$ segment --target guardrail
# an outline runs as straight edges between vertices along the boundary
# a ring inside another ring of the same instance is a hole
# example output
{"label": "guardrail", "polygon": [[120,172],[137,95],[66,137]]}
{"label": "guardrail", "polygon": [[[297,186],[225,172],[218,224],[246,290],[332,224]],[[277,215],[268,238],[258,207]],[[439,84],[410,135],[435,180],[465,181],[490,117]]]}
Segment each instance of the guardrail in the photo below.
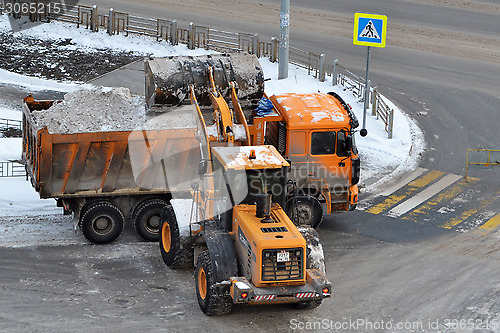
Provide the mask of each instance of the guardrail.
{"label": "guardrail", "polygon": [[25,166],[21,164],[16,162],[6,161],[0,161],[0,177],[27,177],[27,173],[25,169]]}
{"label": "guardrail", "polygon": [[372,98],[371,96],[372,104],[372,115],[377,117],[377,119],[382,119],[385,125],[385,129],[388,134],[388,139],[392,139],[393,134],[394,114],[394,109],[390,108],[383,99],[382,95],[378,93],[376,88],[372,90]]}
{"label": "guardrail", "polygon": [[[147,36],[161,40],[165,40],[174,45],[181,43],[186,44],[191,49],[198,47],[224,52],[247,52],[262,57],[268,57],[273,62],[278,61],[278,51],[279,39],[273,38],[269,41],[260,41],[258,34],[253,34],[238,32],[231,32],[214,29],[210,27],[195,25],[192,21],[187,28],[178,27],[176,20],[146,18],[132,15],[110,9],[107,15],[98,14],[97,6],[77,5],[63,14],[54,15],[42,12],[37,15],[28,15],[32,21],[43,20],[58,20],[82,26],[94,32],[105,28],[109,35],[120,34],[135,34]],[[327,76],[331,77],[333,86],[339,84],[351,91],[356,98],[364,99],[365,81],[339,64],[338,60],[328,63],[325,55],[290,47],[289,59],[290,63],[307,70],[309,75],[312,75],[320,81],[325,81]],[[392,138],[393,126],[391,111],[387,111],[380,97],[370,89],[372,96],[369,100],[376,104],[371,106],[377,110],[373,114],[383,121],[389,138]],[[61,2],[53,2],[46,0],[19,0],[27,2],[42,2],[46,4],[45,8],[49,8],[56,6],[61,6]]]}
{"label": "guardrail", "polygon": [[[494,149],[467,149],[466,162],[465,176],[465,180],[467,181],[469,165],[481,165],[486,167],[491,166],[495,166],[500,165],[500,150]],[[474,161],[470,161],[471,158]]]}
{"label": "guardrail", "polygon": [[0,129],[7,129],[11,128],[17,130],[21,130],[22,126],[22,121],[18,120],[7,119],[5,118],[0,118]]}

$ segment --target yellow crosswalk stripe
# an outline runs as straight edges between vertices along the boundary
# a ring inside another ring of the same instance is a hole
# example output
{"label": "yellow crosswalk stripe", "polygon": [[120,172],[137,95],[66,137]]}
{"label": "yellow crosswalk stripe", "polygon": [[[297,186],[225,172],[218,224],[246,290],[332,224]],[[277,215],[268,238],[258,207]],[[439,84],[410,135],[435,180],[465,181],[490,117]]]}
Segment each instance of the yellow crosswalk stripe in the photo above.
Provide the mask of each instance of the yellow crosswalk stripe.
{"label": "yellow crosswalk stripe", "polygon": [[477,213],[478,211],[483,209],[497,199],[498,198],[492,198],[494,199],[490,199],[482,201],[479,206],[464,212],[459,216],[450,220],[445,224],[441,226],[446,229],[450,229],[466,220],[468,218]]}
{"label": "yellow crosswalk stripe", "polygon": [[500,226],[500,213],[490,219],[489,221],[482,225],[479,229],[483,235],[484,235],[494,230]]}
{"label": "yellow crosswalk stripe", "polygon": [[436,209],[438,204],[442,202],[449,201],[458,195],[465,187],[478,180],[477,178],[473,179],[468,179],[468,182],[464,180],[459,181],[455,186],[441,193],[431,200],[417,208],[412,211],[405,216],[401,217],[404,219],[416,222],[418,217],[423,214],[427,214],[432,211]]}
{"label": "yellow crosswalk stripe", "polygon": [[373,206],[365,210],[367,212],[373,214],[379,214],[389,208],[394,206],[398,203],[402,201],[406,198],[418,191],[423,187],[434,181],[440,177],[445,173],[433,170],[426,174],[409,183],[408,182],[409,187],[404,193],[400,194],[393,194],[386,198],[383,202]]}
{"label": "yellow crosswalk stripe", "polygon": [[410,186],[417,187],[423,187],[429,184],[443,175],[444,173],[440,171],[433,170],[431,171],[425,175],[407,184]]}

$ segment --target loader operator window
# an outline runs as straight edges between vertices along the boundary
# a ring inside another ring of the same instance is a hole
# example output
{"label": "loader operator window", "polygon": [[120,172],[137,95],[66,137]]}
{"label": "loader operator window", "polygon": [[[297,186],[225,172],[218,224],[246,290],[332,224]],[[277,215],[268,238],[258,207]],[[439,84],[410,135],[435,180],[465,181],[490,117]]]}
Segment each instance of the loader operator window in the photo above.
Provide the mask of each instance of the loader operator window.
{"label": "loader operator window", "polygon": [[284,176],[281,169],[270,169],[266,170],[247,170],[246,175],[248,190],[248,194],[243,203],[250,204],[256,201],[256,195],[264,193],[272,193],[272,202],[279,202],[282,195],[283,188],[282,184]]}
{"label": "loader operator window", "polygon": [[335,153],[335,149],[336,133],[333,131],[328,131],[326,132],[313,132],[311,138],[311,155],[329,155]]}

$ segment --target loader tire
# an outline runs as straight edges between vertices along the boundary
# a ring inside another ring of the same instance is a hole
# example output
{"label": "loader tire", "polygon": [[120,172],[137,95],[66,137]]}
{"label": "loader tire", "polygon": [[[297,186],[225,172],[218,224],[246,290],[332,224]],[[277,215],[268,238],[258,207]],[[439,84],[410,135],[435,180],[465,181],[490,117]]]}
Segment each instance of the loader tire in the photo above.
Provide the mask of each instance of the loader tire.
{"label": "loader tire", "polygon": [[161,221],[160,217],[162,209],[165,207],[166,203],[163,199],[150,199],[146,200],[139,204],[132,215],[132,219],[137,233],[143,240],[148,241],[159,241],[159,233]]}
{"label": "loader tire", "polygon": [[173,207],[167,203],[164,207],[160,215],[161,225],[159,233],[159,240],[160,250],[164,263],[171,268],[193,267],[194,255],[194,250],[192,245],[189,240],[189,237],[185,238],[181,238],[177,221]]}
{"label": "loader tire", "polygon": [[218,294],[216,286],[217,281],[214,281],[214,273],[212,265],[212,261],[208,250],[205,250],[198,255],[196,265],[195,274],[196,292],[199,305],[203,313],[208,316],[214,316],[228,314],[232,308],[232,298],[228,295],[222,295]]}
{"label": "loader tire", "polygon": [[299,199],[295,200],[294,198],[290,199],[287,206],[289,207],[287,213],[291,220],[298,226],[310,226],[316,229],[320,225],[323,219],[323,210],[320,203],[316,198],[312,197],[307,197],[307,199]]}
{"label": "loader tire", "polygon": [[86,239],[95,244],[105,244],[115,241],[120,235],[124,226],[124,217],[120,210],[115,205],[108,201],[96,201],[83,208],[83,213],[81,216],[79,224]]}

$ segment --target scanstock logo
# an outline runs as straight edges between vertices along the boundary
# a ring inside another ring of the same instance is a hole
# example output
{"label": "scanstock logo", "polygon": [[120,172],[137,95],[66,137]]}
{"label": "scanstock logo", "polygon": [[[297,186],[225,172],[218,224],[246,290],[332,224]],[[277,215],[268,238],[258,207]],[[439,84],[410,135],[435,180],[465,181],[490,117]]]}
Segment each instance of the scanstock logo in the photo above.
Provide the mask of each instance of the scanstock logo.
{"label": "scanstock logo", "polygon": [[57,0],[53,1],[33,0],[0,0],[2,11],[2,13],[8,15],[12,31],[15,32],[21,31],[47,22],[51,19],[68,18],[74,17],[79,20],[78,7],[78,0]]}

